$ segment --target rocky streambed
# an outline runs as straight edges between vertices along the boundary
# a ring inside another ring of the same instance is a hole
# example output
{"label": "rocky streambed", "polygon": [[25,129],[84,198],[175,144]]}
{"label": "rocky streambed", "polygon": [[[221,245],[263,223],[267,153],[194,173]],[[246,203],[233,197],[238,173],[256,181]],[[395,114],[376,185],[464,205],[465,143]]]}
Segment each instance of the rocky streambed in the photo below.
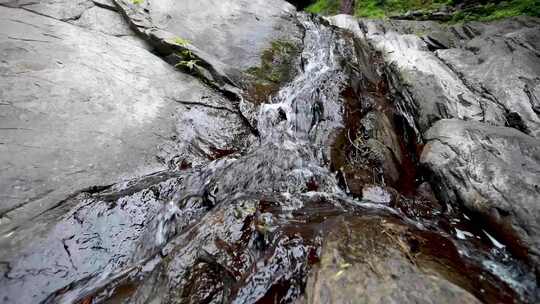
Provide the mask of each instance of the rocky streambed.
{"label": "rocky streambed", "polygon": [[345,15],[324,18],[299,12],[287,2],[258,0],[38,1],[0,0],[0,272],[0,302],[5,303],[535,303],[540,301],[538,282],[540,259],[540,139],[540,20],[522,17],[489,23],[444,24],[428,21],[391,21],[361,20]]}

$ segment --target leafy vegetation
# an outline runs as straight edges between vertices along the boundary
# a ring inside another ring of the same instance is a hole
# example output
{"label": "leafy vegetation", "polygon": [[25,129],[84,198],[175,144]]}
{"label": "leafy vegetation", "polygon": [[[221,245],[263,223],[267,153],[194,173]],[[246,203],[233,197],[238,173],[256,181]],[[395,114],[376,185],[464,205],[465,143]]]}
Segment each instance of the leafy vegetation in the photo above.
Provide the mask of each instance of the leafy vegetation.
{"label": "leafy vegetation", "polygon": [[[426,11],[438,9],[443,5],[447,5],[451,4],[452,0],[355,0],[355,15],[362,17],[380,18],[391,15],[401,14],[411,10],[426,10]],[[313,13],[328,14],[335,14],[339,12],[341,0],[319,0],[306,9],[306,10]]]}
{"label": "leafy vegetation", "polygon": [[314,3],[306,8],[305,10],[312,13],[318,14],[329,15],[336,14],[339,12],[340,6],[340,0],[319,0]]}
{"label": "leafy vegetation", "polygon": [[[520,15],[526,15],[540,17],[540,1],[536,0],[511,0],[507,1],[477,1],[487,4],[465,5],[463,9],[459,10],[453,14],[452,19],[455,22],[476,20],[487,21]],[[427,13],[435,11],[439,9],[443,6],[454,6],[464,0],[355,0],[354,14],[359,17],[376,18],[384,18],[390,16],[403,14],[409,11],[422,11]],[[306,11],[319,14],[335,14],[339,13],[341,0],[318,0],[305,9]]]}
{"label": "leafy vegetation", "polygon": [[175,52],[176,56],[181,60],[175,65],[176,68],[185,69],[191,71],[196,71],[199,67],[198,63],[200,62],[193,53],[193,52],[186,47],[191,43],[189,40],[179,37],[175,37],[167,40],[168,43],[179,46],[181,48]]}
{"label": "leafy vegetation", "polygon": [[198,67],[197,62],[198,64],[199,60],[191,59],[189,60],[184,60],[175,65],[175,67],[180,68],[186,68],[190,70],[191,71]]}
{"label": "leafy vegetation", "polygon": [[185,47],[190,44],[190,41],[186,39],[184,39],[180,37],[176,37],[169,40],[170,43],[175,44],[180,46]]}
{"label": "leafy vegetation", "polygon": [[505,1],[497,3],[490,3],[465,9],[454,14],[452,19],[454,22],[478,20],[481,21],[490,21],[520,15],[527,15],[529,16],[540,17],[540,1],[536,0],[513,0],[511,1]]}
{"label": "leafy vegetation", "polygon": [[144,3],[144,0],[132,0],[132,3],[136,5],[140,5]]}

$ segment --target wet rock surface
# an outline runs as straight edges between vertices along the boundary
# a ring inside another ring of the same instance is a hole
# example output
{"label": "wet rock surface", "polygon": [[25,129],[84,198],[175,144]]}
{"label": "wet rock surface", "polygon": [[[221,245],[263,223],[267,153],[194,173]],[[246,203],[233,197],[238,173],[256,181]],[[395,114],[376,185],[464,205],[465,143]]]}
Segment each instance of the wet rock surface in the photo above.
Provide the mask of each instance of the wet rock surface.
{"label": "wet rock surface", "polygon": [[395,20],[386,22],[365,20],[359,22],[350,16],[341,15],[329,19],[338,26],[350,29],[358,36],[369,40],[375,47],[383,52],[383,57],[394,67],[395,88],[407,100],[403,106],[415,117],[421,131],[426,131],[437,119],[454,118],[479,121],[491,124],[512,127],[537,137],[539,117],[535,111],[537,98],[534,79],[539,79],[540,61],[535,45],[538,40],[538,19],[524,17],[486,24],[473,22],[462,25],[444,25],[431,21],[420,22],[400,21]]}
{"label": "wet rock surface", "polygon": [[[538,146],[535,111],[538,21],[531,19],[450,29],[434,23],[360,21],[341,16],[328,20],[297,12],[284,1],[99,1],[0,1],[1,100],[0,145],[2,212],[0,264],[0,303],[330,303],[357,302],[366,303],[534,303],[540,300],[537,280]],[[515,48],[510,59],[495,51],[492,58],[517,62],[515,69],[500,78],[485,76],[491,65],[473,65],[460,52],[470,49],[490,63],[484,44],[490,34]],[[458,38],[465,32],[480,34]]]}
{"label": "wet rock surface", "polygon": [[530,255],[538,266],[539,245],[538,226],[540,212],[538,202],[540,178],[539,171],[540,141],[511,128],[489,126],[485,124],[455,120],[440,120],[425,135],[427,142],[423,152],[421,162],[433,171],[442,193],[446,194],[445,200],[452,202],[459,201],[470,210],[478,213],[505,237],[505,243],[513,246],[516,251],[525,251],[524,255]]}
{"label": "wet rock surface", "polygon": [[[538,20],[530,18],[517,18],[488,24],[472,23],[449,26],[430,21],[425,22],[356,20],[349,16],[342,15],[329,18],[331,23],[354,32],[356,36],[369,41],[382,55],[390,65],[390,84],[396,95],[397,106],[404,111],[408,123],[418,129],[419,141],[424,142],[421,164],[427,170],[424,174],[436,188],[434,192],[447,206],[464,207],[502,240],[506,245],[497,242],[498,247],[509,246],[508,250],[527,261],[534,268],[538,267],[536,236],[538,197],[538,152],[537,131],[538,117],[535,113],[535,93],[530,93],[534,85],[527,79],[537,79],[540,71],[536,43]],[[385,195],[378,193],[375,200],[387,200]],[[373,196],[373,189],[368,189],[367,195]]]}
{"label": "wet rock surface", "polygon": [[[307,287],[308,303],[345,303],[349,302],[366,303],[481,303],[475,297],[442,276],[435,270],[437,265],[430,265],[430,262],[437,261],[439,267],[446,263],[443,256],[428,256],[436,252],[424,252],[423,246],[430,247],[429,233],[425,235],[415,232],[395,219],[369,215],[350,218],[338,217],[335,224],[330,228],[322,249],[320,265],[316,267],[310,276]],[[441,249],[451,251],[452,244],[439,240]]]}
{"label": "wet rock surface", "polygon": [[0,7],[2,11],[2,83],[1,158],[3,163],[0,183],[2,188],[1,225],[4,232],[57,204],[73,193],[88,187],[110,185],[124,178],[128,179],[162,170],[166,167],[156,159],[157,146],[172,135],[178,113],[176,99],[199,101],[205,96],[216,95],[194,79],[175,72],[171,67],[149,52],[121,39],[91,31],[87,31],[73,25],[23,10]]}
{"label": "wet rock surface", "polygon": [[294,6],[284,1],[220,1],[216,0],[202,1],[184,1],[182,5],[177,5],[175,1],[167,0],[143,1],[113,0],[116,5],[137,33],[154,46],[157,52],[178,67],[185,69],[213,86],[232,94],[240,93],[234,88],[241,86],[240,82],[244,71],[259,64],[261,55],[275,40],[297,40],[301,38],[300,28],[297,26]]}

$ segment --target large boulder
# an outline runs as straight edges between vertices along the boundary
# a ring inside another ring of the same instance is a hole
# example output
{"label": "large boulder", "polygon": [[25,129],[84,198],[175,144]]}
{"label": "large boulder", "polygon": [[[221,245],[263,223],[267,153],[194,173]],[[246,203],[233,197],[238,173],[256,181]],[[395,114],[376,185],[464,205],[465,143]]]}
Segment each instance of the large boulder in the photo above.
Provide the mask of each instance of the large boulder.
{"label": "large boulder", "polygon": [[[438,263],[429,265],[430,255],[428,247],[441,246],[447,254],[456,249],[445,239],[429,240],[429,234],[423,235],[394,219],[376,216],[361,216],[356,218],[348,217],[339,218],[327,226],[329,231],[324,241],[319,264],[309,276],[306,293],[307,303],[474,303],[481,303],[473,295],[452,281],[459,281],[459,269],[452,269],[454,261],[445,261],[446,256],[442,254],[438,256]],[[441,269],[446,268],[446,277],[437,272],[437,268]]]}
{"label": "large boulder", "polygon": [[515,128],[536,137],[540,137],[540,20],[536,19],[521,18],[519,19],[510,19],[492,24],[487,24],[476,22],[468,25],[468,37],[463,34],[462,45],[458,48],[441,49],[436,52],[437,56],[463,78],[476,92],[482,92],[490,101],[503,107],[505,111],[506,126]]}
{"label": "large boulder", "polygon": [[381,51],[386,62],[390,67],[390,79],[401,107],[414,117],[420,131],[424,132],[438,119],[451,118],[479,121],[497,125],[513,127],[537,137],[540,130],[538,111],[540,68],[537,43],[540,26],[538,19],[521,17],[492,23],[472,23],[450,26],[434,22],[368,20],[358,19],[343,14],[328,19],[332,24],[353,31],[357,37],[368,41],[376,48]]}
{"label": "large boulder", "polygon": [[[1,109],[0,132],[0,185],[2,200],[0,207],[0,231],[7,231],[63,201],[68,195],[88,187],[108,185],[118,181],[166,169],[167,165],[156,157],[159,153],[158,145],[170,142],[171,137],[187,146],[191,140],[182,141],[186,128],[182,125],[175,135],[176,119],[185,120],[177,109],[179,102],[186,102],[193,107],[203,107],[211,101],[226,102],[194,78],[178,72],[160,58],[130,42],[94,30],[90,30],[25,10],[0,6],[0,52],[2,60],[0,64],[0,105]],[[229,110],[220,113],[232,118],[230,123],[210,130],[203,135],[224,134],[228,130],[242,132],[242,122]],[[208,147],[215,143],[219,149],[229,149],[220,138],[219,142],[209,140],[204,144]]]}
{"label": "large boulder", "polygon": [[[178,185],[178,179],[170,174],[156,174],[137,181],[133,181],[130,186],[118,185],[123,190],[118,192],[112,191],[110,196],[94,195],[84,193],[63,202],[61,206],[46,212],[29,223],[18,228],[8,239],[2,238],[1,245],[3,249],[1,253],[0,303],[42,303],[56,291],[70,286],[74,288],[80,282],[85,282],[90,289],[100,285],[99,280],[124,269],[132,269],[134,255],[138,250],[138,246],[152,222],[158,215],[165,201],[171,199],[171,193]],[[153,190],[143,189],[148,183],[155,183]],[[148,255],[148,251],[141,251],[140,256]],[[48,303],[58,302],[49,299]]]}
{"label": "large boulder", "polygon": [[212,0],[187,0],[180,3],[173,0],[150,0],[148,6],[151,18],[155,25],[191,42],[198,47],[228,65],[241,69],[245,69],[257,65],[260,61],[260,57],[264,49],[270,47],[272,41],[285,38],[299,31],[295,22],[296,9],[286,1],[276,0],[242,0],[234,1]]}
{"label": "large boulder", "polygon": [[523,257],[529,257],[538,267],[540,260],[540,175],[540,140],[511,128],[491,126],[483,123],[454,120],[443,120],[436,123],[425,135],[427,143],[422,154],[421,161],[434,175],[442,197],[449,203],[460,203],[486,221],[498,234],[501,241]]}
{"label": "large boulder", "polygon": [[262,0],[252,1],[190,0],[179,2],[171,0],[155,0],[134,2],[129,0],[113,0],[117,5],[135,30],[157,48],[162,56],[167,57],[169,61],[182,65],[187,62],[198,63],[195,67],[191,64],[189,70],[196,70],[207,81],[227,91],[234,91],[233,87],[238,86],[244,71],[260,64],[264,51],[271,48],[274,41],[298,41],[302,36],[296,20],[296,9],[289,3],[279,0],[266,1]]}

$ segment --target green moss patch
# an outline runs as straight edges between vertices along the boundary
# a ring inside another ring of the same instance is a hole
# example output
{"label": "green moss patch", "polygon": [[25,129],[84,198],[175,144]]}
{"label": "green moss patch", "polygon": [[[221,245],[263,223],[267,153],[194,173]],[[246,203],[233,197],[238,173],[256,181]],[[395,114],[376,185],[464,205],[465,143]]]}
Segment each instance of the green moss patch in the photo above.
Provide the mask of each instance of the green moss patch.
{"label": "green moss patch", "polygon": [[291,42],[282,40],[277,40],[271,43],[271,47],[265,50],[261,56],[261,62],[260,66],[248,68],[245,72],[251,78],[247,89],[248,99],[257,104],[264,103],[268,97],[276,93],[283,84],[291,80],[294,76],[294,69],[293,64],[300,52],[299,46]]}

